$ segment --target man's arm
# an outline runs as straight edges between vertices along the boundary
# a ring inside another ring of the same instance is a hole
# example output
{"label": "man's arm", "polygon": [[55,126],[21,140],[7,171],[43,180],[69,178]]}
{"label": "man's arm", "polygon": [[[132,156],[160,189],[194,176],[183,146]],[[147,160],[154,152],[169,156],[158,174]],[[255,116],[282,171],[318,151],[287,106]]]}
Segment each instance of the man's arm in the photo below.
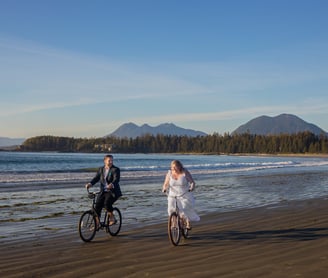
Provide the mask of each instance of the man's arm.
{"label": "man's arm", "polygon": [[111,183],[115,189],[115,186],[118,186],[120,181],[120,169],[117,167],[112,167],[111,170],[111,174],[112,180],[111,178]]}
{"label": "man's arm", "polygon": [[96,174],[92,180],[88,183],[86,184],[86,188],[88,188],[92,186],[97,183],[100,179],[102,171],[102,168],[99,168]]}

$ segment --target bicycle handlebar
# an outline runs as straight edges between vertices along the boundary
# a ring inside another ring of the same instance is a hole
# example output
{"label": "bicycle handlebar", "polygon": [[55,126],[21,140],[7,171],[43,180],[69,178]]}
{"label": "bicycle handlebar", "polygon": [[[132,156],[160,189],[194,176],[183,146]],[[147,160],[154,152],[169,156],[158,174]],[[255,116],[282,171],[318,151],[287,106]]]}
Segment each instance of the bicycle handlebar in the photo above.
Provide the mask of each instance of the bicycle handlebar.
{"label": "bicycle handlebar", "polygon": [[162,191],[163,193],[169,197],[175,198],[179,198],[183,196],[188,192],[191,192],[191,190],[186,191],[186,192],[181,195],[177,196],[169,196],[169,190],[164,190],[166,191]]}
{"label": "bicycle handlebar", "polygon": [[88,194],[91,194],[96,195],[100,193],[100,191],[90,191],[88,187],[87,190]]}

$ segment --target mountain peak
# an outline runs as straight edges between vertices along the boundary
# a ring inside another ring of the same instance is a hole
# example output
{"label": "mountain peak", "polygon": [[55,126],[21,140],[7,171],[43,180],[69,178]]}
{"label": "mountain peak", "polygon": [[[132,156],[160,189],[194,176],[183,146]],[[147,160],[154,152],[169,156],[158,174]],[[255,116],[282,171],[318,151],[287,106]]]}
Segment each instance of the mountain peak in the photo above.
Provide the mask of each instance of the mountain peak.
{"label": "mountain peak", "polygon": [[105,136],[105,137],[109,136],[113,136],[121,138],[127,137],[128,138],[134,138],[142,136],[148,134],[155,136],[159,134],[168,135],[173,135],[182,136],[184,135],[193,137],[200,136],[206,136],[207,134],[203,132],[190,129],[185,129],[177,126],[172,123],[164,123],[154,127],[149,126],[151,125],[145,124],[139,126],[133,123],[127,123],[120,126],[120,127],[110,134]]}
{"label": "mountain peak", "polygon": [[0,137],[0,147],[6,147],[11,146],[20,145],[26,140],[23,138],[14,138],[4,137]]}
{"label": "mountain peak", "polygon": [[274,117],[270,117],[265,115],[255,118],[251,120],[245,124],[238,127],[232,134],[238,134],[247,133],[261,135],[278,135],[284,133],[289,134],[293,134],[301,132],[308,131],[317,135],[323,134],[327,134],[326,132],[314,124],[308,123],[303,120],[295,115],[289,114],[281,114]]}

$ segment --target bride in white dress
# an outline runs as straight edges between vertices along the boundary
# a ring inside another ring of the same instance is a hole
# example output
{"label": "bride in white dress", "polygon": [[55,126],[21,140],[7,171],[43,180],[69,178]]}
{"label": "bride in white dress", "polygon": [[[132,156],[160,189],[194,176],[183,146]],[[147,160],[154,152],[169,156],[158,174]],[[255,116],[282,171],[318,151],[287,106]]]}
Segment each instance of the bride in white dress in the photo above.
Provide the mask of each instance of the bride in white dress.
{"label": "bride in white dress", "polygon": [[186,218],[187,224],[187,228],[191,229],[190,221],[198,221],[201,219],[197,214],[194,209],[194,197],[191,191],[193,191],[195,187],[195,183],[189,171],[183,167],[182,163],[178,160],[173,160],[171,163],[171,170],[169,170],[166,176],[162,189],[163,192],[167,192],[169,188],[168,201],[168,216],[177,209],[175,209],[176,204],[175,197],[178,197],[177,200],[178,207],[182,217]]}

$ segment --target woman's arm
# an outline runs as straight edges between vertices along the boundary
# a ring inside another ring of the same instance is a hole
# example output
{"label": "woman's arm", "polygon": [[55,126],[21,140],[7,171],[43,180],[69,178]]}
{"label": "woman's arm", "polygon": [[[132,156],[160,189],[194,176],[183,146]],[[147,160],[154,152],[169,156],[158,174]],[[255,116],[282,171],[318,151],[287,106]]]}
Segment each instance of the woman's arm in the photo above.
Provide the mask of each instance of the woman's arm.
{"label": "woman's arm", "polygon": [[193,191],[195,187],[195,183],[193,179],[191,174],[190,173],[186,168],[185,170],[185,174],[186,178],[189,183],[190,187],[189,186],[189,191]]}
{"label": "woman's arm", "polygon": [[168,173],[166,175],[165,180],[162,187],[162,192],[166,192],[166,191],[169,187],[170,172],[169,170]]}

